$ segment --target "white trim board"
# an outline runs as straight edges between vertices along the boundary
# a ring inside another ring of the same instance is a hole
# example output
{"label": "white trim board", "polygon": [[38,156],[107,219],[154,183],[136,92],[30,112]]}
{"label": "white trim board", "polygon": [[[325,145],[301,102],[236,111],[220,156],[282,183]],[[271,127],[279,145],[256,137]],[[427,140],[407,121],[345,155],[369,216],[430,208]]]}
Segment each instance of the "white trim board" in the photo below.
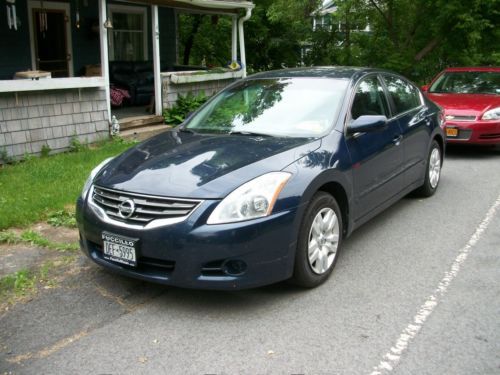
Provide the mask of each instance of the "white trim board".
{"label": "white trim board", "polygon": [[0,93],[12,92],[41,91],[63,89],[75,89],[99,87],[105,87],[106,83],[104,77],[75,77],[73,78],[51,78],[36,80],[25,79],[11,80],[0,80]]}

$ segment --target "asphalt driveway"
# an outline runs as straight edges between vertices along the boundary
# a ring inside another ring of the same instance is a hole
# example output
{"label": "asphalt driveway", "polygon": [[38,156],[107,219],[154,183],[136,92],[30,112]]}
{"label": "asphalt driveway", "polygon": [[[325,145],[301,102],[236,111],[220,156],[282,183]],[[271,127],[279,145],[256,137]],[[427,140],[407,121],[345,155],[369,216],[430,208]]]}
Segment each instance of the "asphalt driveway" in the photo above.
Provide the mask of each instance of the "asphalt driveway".
{"label": "asphalt driveway", "polygon": [[500,367],[500,150],[486,150],[451,148],[445,164],[440,188],[434,197],[424,200],[408,197],[357,231],[346,241],[335,271],[327,283],[314,290],[300,290],[284,283],[244,292],[214,292],[183,290],[144,283],[109,274],[82,257],[60,287],[41,292],[35,299],[15,306],[0,317],[0,372],[26,374],[138,374],[142,373],[197,374],[499,374]]}

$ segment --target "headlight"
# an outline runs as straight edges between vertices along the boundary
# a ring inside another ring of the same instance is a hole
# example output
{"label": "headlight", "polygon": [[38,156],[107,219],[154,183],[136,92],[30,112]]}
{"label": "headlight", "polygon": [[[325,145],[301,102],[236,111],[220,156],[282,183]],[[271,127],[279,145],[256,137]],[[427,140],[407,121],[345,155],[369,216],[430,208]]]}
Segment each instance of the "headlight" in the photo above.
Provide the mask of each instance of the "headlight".
{"label": "headlight", "polygon": [[482,120],[500,120],[500,107],[498,107],[493,109],[492,109],[484,113],[482,117]]}
{"label": "headlight", "polygon": [[81,196],[84,200],[92,184],[95,177],[103,167],[109,163],[114,157],[110,157],[101,162],[101,163],[92,170],[84,185],[81,194]]}
{"label": "headlight", "polygon": [[208,224],[218,224],[243,221],[270,215],[279,194],[290,177],[291,173],[281,172],[271,172],[256,178],[244,184],[235,190],[220,202],[212,213],[207,221]]}

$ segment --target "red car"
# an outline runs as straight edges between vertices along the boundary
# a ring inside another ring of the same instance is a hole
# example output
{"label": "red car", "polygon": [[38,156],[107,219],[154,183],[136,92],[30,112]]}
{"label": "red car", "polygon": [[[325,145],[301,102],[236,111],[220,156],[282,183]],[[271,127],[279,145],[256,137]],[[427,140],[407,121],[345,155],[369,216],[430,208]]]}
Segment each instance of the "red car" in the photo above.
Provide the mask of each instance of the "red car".
{"label": "red car", "polygon": [[464,67],[462,68],[449,68],[438,74],[429,85],[423,86],[422,89],[429,98],[444,109],[445,117],[445,132],[449,143],[483,144],[488,145],[500,144],[500,67]]}

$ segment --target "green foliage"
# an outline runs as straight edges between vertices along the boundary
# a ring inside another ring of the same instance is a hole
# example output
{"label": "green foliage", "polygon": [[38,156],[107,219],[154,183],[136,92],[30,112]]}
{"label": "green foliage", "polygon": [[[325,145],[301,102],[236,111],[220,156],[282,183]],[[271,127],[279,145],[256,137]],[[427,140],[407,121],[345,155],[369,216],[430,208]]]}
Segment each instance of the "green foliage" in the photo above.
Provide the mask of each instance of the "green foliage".
{"label": "green foliage", "polygon": [[44,219],[47,213],[64,209],[66,205],[74,203],[79,195],[82,187],[91,170],[103,160],[107,158],[118,154],[130,147],[131,143],[118,141],[105,143],[101,147],[92,149],[86,148],[76,153],[63,153],[44,158],[37,158],[27,163],[21,163],[4,166],[0,171],[0,230],[16,225],[21,226]]}
{"label": "green foliage", "polygon": [[3,149],[0,149],[0,161],[6,164],[9,164],[13,162],[13,160],[11,156],[10,156],[5,148],[1,148]]}
{"label": "green foliage", "polygon": [[182,123],[190,113],[198,109],[201,105],[205,103],[208,99],[202,91],[198,95],[194,95],[191,93],[189,93],[185,96],[180,95],[176,103],[172,108],[164,110],[163,115],[167,124],[176,125]]}
{"label": "green foliage", "polygon": [[46,144],[44,144],[41,149],[41,157],[48,157],[51,151],[52,151],[50,147]]}
{"label": "green foliage", "polygon": [[27,230],[22,233],[20,238],[22,241],[30,243],[31,245],[35,245],[43,247],[49,247],[50,243],[50,241],[39,234],[31,230]]}
{"label": "green foliage", "polygon": [[20,241],[26,242],[32,245],[49,248],[56,250],[63,251],[74,251],[79,249],[79,245],[71,243],[63,243],[53,242],[44,237],[38,233],[31,230],[27,230],[22,233],[20,237]]}
{"label": "green foliage", "polygon": [[0,296],[12,293],[18,296],[24,295],[34,289],[36,282],[36,277],[33,273],[26,269],[23,269],[18,271],[13,274],[5,276],[0,279]]}
{"label": "green foliage", "polygon": [[[465,2],[461,0],[371,0],[367,1],[355,0],[344,0],[336,3],[338,7],[336,12],[331,15],[331,23],[335,26],[331,32],[316,32],[311,40],[312,52],[308,57],[311,64],[376,66],[397,71],[421,83],[426,82],[446,66],[469,65],[496,65],[500,63],[499,48],[500,32],[497,26],[500,6],[500,1],[473,0]],[[365,29],[366,25],[370,25],[370,32]]]}
{"label": "green foliage", "polygon": [[14,244],[18,242],[19,242],[20,239],[18,238],[16,234],[11,231],[3,230],[5,231],[0,231],[0,243]]}
{"label": "green foliage", "polygon": [[[245,22],[245,32],[248,72],[306,65],[340,65],[371,66],[390,69],[403,74],[420,83],[425,83],[438,72],[448,66],[500,65],[500,28],[497,23],[500,18],[500,0],[343,0],[335,1],[337,10],[328,16],[331,28],[312,30],[313,13],[322,5],[322,0],[254,0],[256,6],[249,21]],[[204,58],[208,65],[223,65],[230,59],[230,20],[221,16],[215,24],[211,16],[190,16],[182,15],[179,19],[181,52],[191,42],[188,63],[199,65]]]}
{"label": "green foliage", "polygon": [[80,152],[84,150],[88,150],[88,145],[84,144],[75,136],[74,135],[71,139],[70,144],[70,148],[69,146],[70,152]]}
{"label": "green foliage", "polygon": [[179,28],[179,49],[180,55],[178,60],[181,64],[188,65],[195,65],[200,66],[204,64],[208,67],[221,66],[226,67],[231,61],[231,36],[232,22],[230,17],[206,15],[188,14],[180,13],[178,22]]}
{"label": "green foliage", "polygon": [[246,50],[252,52],[247,54],[247,64],[250,72],[255,71],[278,69],[285,67],[294,67],[300,65],[304,47],[309,44],[312,34],[312,20],[310,16],[314,9],[318,8],[321,2],[317,0],[255,0],[256,6],[249,21],[245,23]]}
{"label": "green foliage", "polygon": [[51,212],[47,215],[47,223],[55,227],[62,227],[60,226],[71,228],[76,228],[76,220],[74,212],[70,212],[66,210],[59,210]]}

